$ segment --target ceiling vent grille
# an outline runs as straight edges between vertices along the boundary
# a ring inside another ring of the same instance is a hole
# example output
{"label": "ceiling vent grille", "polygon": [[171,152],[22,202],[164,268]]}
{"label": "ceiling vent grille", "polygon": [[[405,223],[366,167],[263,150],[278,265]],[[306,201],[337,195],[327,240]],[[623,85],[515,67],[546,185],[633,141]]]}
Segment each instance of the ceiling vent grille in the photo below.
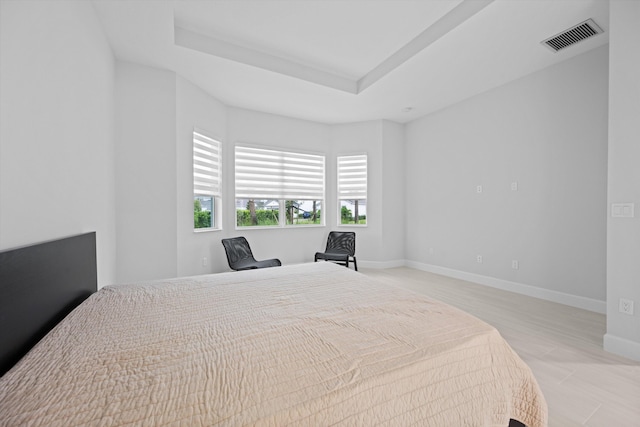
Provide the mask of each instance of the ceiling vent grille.
{"label": "ceiling vent grille", "polygon": [[555,52],[577,43],[583,40],[604,32],[591,18],[575,26],[541,42],[543,44]]}

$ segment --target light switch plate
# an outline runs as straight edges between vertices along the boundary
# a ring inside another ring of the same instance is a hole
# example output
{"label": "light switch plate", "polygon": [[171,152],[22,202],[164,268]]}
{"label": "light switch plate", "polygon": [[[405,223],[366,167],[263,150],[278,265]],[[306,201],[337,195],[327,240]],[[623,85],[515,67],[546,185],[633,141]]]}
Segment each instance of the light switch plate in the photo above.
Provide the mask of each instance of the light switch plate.
{"label": "light switch plate", "polygon": [[631,218],[635,216],[634,211],[634,203],[613,203],[611,206],[611,217],[626,217]]}

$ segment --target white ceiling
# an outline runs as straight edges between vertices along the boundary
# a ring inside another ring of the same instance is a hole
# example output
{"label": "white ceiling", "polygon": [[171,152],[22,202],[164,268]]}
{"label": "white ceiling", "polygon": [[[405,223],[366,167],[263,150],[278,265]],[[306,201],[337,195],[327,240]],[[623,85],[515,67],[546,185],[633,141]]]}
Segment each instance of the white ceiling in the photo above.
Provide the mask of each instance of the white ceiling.
{"label": "white ceiling", "polygon": [[[608,1],[599,0],[158,0],[92,0],[118,59],[174,71],[228,105],[327,123],[341,123],[380,119],[407,122],[607,43],[609,26]],[[541,45],[541,41],[581,22],[591,17],[606,32],[556,53]]]}

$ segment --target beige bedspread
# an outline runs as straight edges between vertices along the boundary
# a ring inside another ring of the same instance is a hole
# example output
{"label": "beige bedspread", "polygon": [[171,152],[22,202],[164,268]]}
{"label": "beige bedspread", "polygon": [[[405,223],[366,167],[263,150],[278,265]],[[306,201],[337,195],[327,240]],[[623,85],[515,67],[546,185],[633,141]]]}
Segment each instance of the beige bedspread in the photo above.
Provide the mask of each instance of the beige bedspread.
{"label": "beige bedspread", "polygon": [[531,372],[494,328],[459,310],[417,294],[371,280],[365,276],[327,262],[103,288],[78,307],[9,372],[0,379],[0,426],[122,426],[127,425],[244,426],[373,426],[507,426],[511,417],[531,427],[546,426],[546,403]]}

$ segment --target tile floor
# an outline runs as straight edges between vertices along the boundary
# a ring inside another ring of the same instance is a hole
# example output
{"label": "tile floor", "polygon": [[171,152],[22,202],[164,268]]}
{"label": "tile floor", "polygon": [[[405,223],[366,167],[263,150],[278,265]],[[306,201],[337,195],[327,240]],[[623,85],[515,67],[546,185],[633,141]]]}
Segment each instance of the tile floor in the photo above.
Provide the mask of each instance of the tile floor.
{"label": "tile floor", "polygon": [[546,398],[549,409],[549,427],[589,426],[594,427],[640,427],[640,363],[603,351],[602,342],[607,320],[604,315],[464,281],[404,267],[388,269],[361,269],[362,273],[374,278],[403,286],[460,308],[493,325],[532,369]]}

